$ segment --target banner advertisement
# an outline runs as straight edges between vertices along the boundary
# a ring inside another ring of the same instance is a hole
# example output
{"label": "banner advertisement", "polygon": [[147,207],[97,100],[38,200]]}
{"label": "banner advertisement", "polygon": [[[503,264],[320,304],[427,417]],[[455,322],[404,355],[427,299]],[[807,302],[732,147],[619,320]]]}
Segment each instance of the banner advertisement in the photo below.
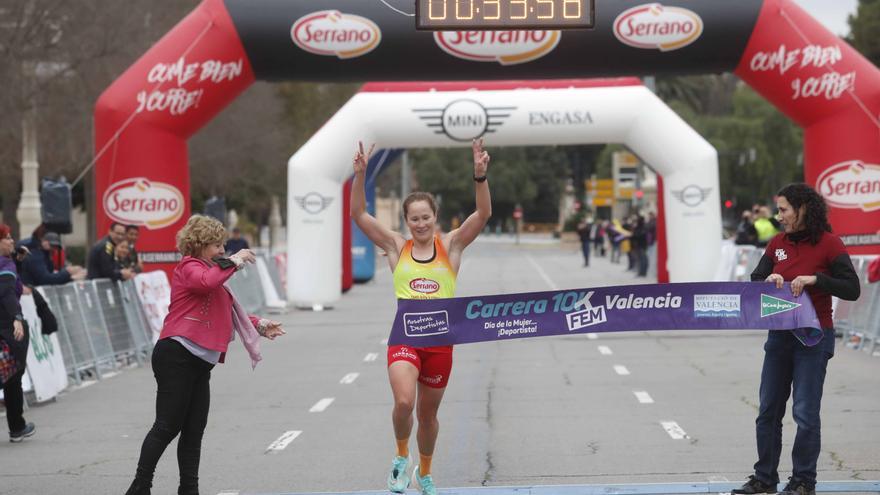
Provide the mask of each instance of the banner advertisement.
{"label": "banner advertisement", "polygon": [[68,380],[59,342],[56,333],[47,336],[42,334],[42,323],[37,314],[35,303],[32,295],[23,295],[20,300],[23,315],[29,326],[30,342],[27,355],[27,375],[31,383],[38,402],[43,402],[51,399],[68,386]]}
{"label": "banner advertisement", "polygon": [[820,324],[811,301],[806,293],[794,298],[788,283],[780,290],[770,283],[704,282],[692,283],[635,285],[428,300],[399,300],[397,313],[388,343],[392,345],[406,344],[415,347],[439,346],[546,336],[604,332],[662,330],[792,330],[805,345],[813,346],[821,340]]}

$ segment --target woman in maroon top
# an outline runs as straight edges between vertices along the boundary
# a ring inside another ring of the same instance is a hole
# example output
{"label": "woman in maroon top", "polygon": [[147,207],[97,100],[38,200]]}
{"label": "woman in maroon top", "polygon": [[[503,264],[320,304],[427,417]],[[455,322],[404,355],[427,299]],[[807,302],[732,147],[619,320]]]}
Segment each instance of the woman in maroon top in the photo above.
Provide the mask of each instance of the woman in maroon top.
{"label": "woman in maroon top", "polygon": [[177,453],[180,474],[179,495],[198,494],[198,472],[202,437],[206,425],[210,400],[210,372],[217,362],[222,362],[234,331],[249,353],[253,367],[261,358],[258,344],[259,336],[272,339],[285,333],[279,323],[246,314],[225,284],[237,270],[256,260],[251,250],[243,249],[228,258],[222,258],[226,231],[221,222],[209,217],[195,214],[177,234],[177,246],[183,257],[173,272],[171,283],[171,301],[161,334],[152,354],[152,369],[157,382],[156,418],[142,445],[136,476],[126,495],[149,495],[156,465],[168,444],[179,434]]}
{"label": "woman in maroon top", "polygon": [[806,292],[815,307],[823,332],[822,340],[812,348],[803,345],[793,332],[770,331],[764,347],[765,353],[759,393],[760,405],[756,426],[758,460],[754,466],[755,474],[740,488],[732,491],[737,494],[775,493],[779,481],[778,468],[782,447],[782,423],[788,398],[793,393],[792,415],[798,427],[792,451],[793,472],[782,494],[815,495],[816,467],[820,449],[820,407],[827,362],[833,355],[835,338],[832,319],[831,296],[856,301],[860,292],[859,281],[844,245],[838,237],[832,234],[827,218],[827,207],[821,195],[804,183],[787,185],[777,193],[778,218],[784,230],[769,241],[763,256],[751,276],[751,280],[770,282],[781,288],[788,281],[795,298]]}

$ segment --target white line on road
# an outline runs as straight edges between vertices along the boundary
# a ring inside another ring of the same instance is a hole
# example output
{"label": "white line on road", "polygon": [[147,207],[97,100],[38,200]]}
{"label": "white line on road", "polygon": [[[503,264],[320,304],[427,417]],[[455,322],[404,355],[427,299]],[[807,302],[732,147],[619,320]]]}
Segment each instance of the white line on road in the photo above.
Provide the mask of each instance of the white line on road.
{"label": "white line on road", "polygon": [[603,355],[612,355],[613,353],[609,346],[598,346],[598,351]]}
{"label": "white line on road", "polygon": [[281,436],[268,446],[265,453],[275,453],[285,449],[291,442],[301,434],[301,431],[297,430],[293,430],[284,432]]}
{"label": "white line on road", "polygon": [[558,290],[558,287],[552,280],[539,264],[535,261],[533,257],[529,255],[525,255],[526,258],[533,267],[534,267],[541,277],[550,288],[552,290]]}
{"label": "white line on road", "polygon": [[324,398],[320,400],[314,405],[310,408],[309,412],[322,412],[330,406],[335,399],[336,398]]}
{"label": "white line on road", "polygon": [[617,374],[620,375],[630,375],[629,371],[625,366],[621,365],[614,365],[614,369]]}
{"label": "white line on road", "polygon": [[354,372],[346,374],[340,381],[340,384],[350,384],[354,382],[357,378],[359,374],[360,373]]}
{"label": "white line on road", "polygon": [[588,339],[589,340],[596,340],[598,337],[599,336],[595,333],[587,333],[586,336]]}
{"label": "white line on road", "polygon": [[220,492],[216,495],[239,495],[240,492],[237,490],[225,490]]}
{"label": "white line on road", "polygon": [[633,391],[634,394],[640,403],[645,404],[649,404],[654,403],[654,401],[649,394],[645,391]]}
{"label": "white line on road", "polygon": [[363,361],[366,362],[371,362],[376,361],[378,357],[378,353],[369,353],[364,357]]}
{"label": "white line on road", "polygon": [[664,430],[669,434],[672,439],[686,439],[690,438],[686,433],[676,422],[672,421],[661,421],[660,423]]}

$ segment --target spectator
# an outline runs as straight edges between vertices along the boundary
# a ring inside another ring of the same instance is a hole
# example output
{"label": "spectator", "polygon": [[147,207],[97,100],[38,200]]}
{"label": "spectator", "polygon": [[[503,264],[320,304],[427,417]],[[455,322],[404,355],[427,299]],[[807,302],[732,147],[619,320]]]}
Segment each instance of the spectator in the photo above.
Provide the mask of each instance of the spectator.
{"label": "spectator", "polygon": [[590,235],[592,225],[592,219],[584,219],[577,225],[577,232],[580,239],[584,261],[584,267],[589,267],[590,249],[591,240]]}
{"label": "spectator", "polygon": [[234,254],[243,249],[249,249],[249,244],[241,235],[240,229],[236,227],[232,229],[230,239],[228,239],[225,245],[225,251],[227,255]]}
{"label": "spectator", "polygon": [[753,218],[752,214],[749,210],[745,210],[742,214],[741,220],[737,228],[735,238],[735,244],[740,245],[756,245],[758,238],[758,234],[753,222]]}
{"label": "spectator", "polygon": [[635,225],[632,233],[631,244],[633,254],[633,258],[638,277],[647,277],[648,261],[647,251],[648,245],[648,238],[646,224],[643,216],[638,215],[635,221]]}
{"label": "spectator", "polygon": [[136,249],[136,244],[139,237],[139,227],[136,225],[127,225],[125,229],[125,236],[128,243],[128,247],[130,260],[125,264],[137,273],[141,273],[143,270],[143,264]]}
{"label": "spectator", "polygon": [[136,273],[140,272],[136,259],[132,258],[130,245],[127,240],[124,240],[115,246],[114,257],[119,270],[128,269]]}
{"label": "spectator", "polygon": [[758,210],[758,215],[753,223],[757,233],[757,246],[761,247],[766,246],[771,239],[779,233],[779,230],[775,224],[771,220],[771,213],[769,207],[765,206],[760,206]]}
{"label": "spectator", "polygon": [[86,275],[81,267],[70,265],[61,270],[56,270],[52,260],[52,254],[53,246],[60,247],[60,238],[58,234],[53,232],[46,232],[41,235],[41,229],[37,228],[29,241],[28,246],[30,253],[22,263],[21,279],[26,286],[63,285],[75,279],[82,279]]}
{"label": "spectator", "polygon": [[116,262],[115,257],[115,245],[125,239],[125,227],[121,223],[113,222],[107,235],[96,243],[92,248],[88,257],[88,279],[107,278],[115,281],[132,279],[135,274],[131,269],[124,268],[120,268]]}
{"label": "spectator", "polygon": [[597,219],[592,225],[590,232],[590,238],[592,239],[594,252],[598,252],[598,256],[604,257],[606,253],[605,242],[605,235],[606,231],[604,222]]}

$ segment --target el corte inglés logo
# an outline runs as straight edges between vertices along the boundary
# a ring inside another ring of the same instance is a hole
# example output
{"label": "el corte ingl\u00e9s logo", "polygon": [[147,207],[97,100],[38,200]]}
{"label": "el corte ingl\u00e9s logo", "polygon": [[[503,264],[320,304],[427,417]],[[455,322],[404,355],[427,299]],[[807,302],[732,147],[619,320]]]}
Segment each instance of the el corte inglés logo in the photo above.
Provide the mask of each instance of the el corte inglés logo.
{"label": "el corte ingl\u00e9s logo", "polygon": [[435,41],[439,47],[449,54],[461,59],[479,62],[496,62],[502,65],[514,65],[528,62],[541,58],[553,50],[559,43],[561,36],[561,31],[543,31],[539,30],[525,31],[439,31],[434,33]]}
{"label": "el corte ingl\u00e9s logo", "polygon": [[636,48],[649,49],[656,49],[664,52],[680,49],[696,41],[703,32],[703,21],[696,13],[685,8],[665,6],[658,3],[639,5],[629,9],[620,14],[614,22],[614,34],[622,43]]}
{"label": "el corte ingl\u00e9s logo", "polygon": [[874,211],[880,209],[880,165],[866,164],[857,160],[853,160],[834,165],[825,170],[818,178],[816,188],[831,206],[847,209],[860,209],[866,212]]}
{"label": "el corte ingl\u00e9s logo", "polygon": [[801,304],[789,301],[764,294],[761,294],[761,318],[793,310],[801,306]]}
{"label": "el corte ingl\u00e9s logo", "polygon": [[291,38],[296,45],[306,51],[314,54],[328,56],[336,56],[341,59],[348,59],[362,56],[376,48],[381,40],[381,31],[375,23],[367,18],[355,15],[342,13],[336,10],[327,10],[312,13],[302,17],[295,22],[291,29]]}
{"label": "el corte ingl\u00e9s logo", "polygon": [[112,220],[125,224],[131,224],[145,227],[151,230],[160,229],[174,223],[183,215],[184,207],[184,198],[182,193],[175,187],[169,184],[149,180],[142,177],[125,179],[112,184],[104,194],[103,203],[105,211]]}

